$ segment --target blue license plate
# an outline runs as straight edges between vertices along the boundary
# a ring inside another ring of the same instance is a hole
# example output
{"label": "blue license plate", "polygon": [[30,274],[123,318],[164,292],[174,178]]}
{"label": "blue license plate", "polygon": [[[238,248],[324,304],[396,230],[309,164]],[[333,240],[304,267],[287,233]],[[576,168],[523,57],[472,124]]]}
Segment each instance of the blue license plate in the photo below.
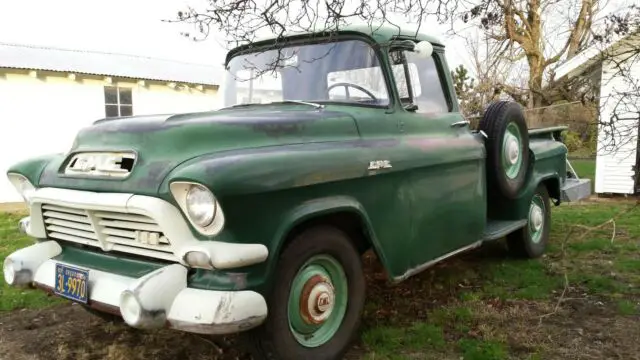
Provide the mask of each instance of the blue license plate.
{"label": "blue license plate", "polygon": [[61,264],[56,264],[55,281],[54,293],[69,299],[84,303],[88,303],[88,271]]}

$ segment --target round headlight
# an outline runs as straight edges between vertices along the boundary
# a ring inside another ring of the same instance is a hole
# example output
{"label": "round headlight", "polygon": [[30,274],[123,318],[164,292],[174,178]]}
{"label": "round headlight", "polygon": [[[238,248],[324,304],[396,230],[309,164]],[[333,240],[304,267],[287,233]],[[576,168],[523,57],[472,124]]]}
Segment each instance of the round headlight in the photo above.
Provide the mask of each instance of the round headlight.
{"label": "round headlight", "polygon": [[188,191],[186,198],[186,207],[188,215],[193,222],[199,226],[205,227],[211,224],[215,217],[217,203],[212,193],[204,187],[200,185],[192,185]]}

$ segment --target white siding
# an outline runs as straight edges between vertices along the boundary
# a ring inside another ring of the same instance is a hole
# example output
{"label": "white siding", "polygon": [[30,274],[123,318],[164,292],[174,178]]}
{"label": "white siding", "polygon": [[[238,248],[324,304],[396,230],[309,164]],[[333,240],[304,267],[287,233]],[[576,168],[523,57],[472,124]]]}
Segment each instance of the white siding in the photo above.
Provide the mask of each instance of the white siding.
{"label": "white siding", "polygon": [[134,115],[140,115],[166,113],[195,112],[215,109],[219,107],[219,101],[214,90],[206,90],[201,91],[194,88],[184,89],[179,88],[173,89],[164,85],[150,85],[145,87],[138,87],[133,93],[133,99]]}
{"label": "white siding", "polygon": [[[0,203],[9,202],[18,202],[22,200],[5,177],[9,167],[17,162],[36,156],[54,153],[64,153],[71,147],[74,137],[80,129],[105,116],[104,95],[104,81],[85,79],[70,80],[62,76],[41,76],[34,78],[25,73],[5,72],[0,68]],[[215,90],[180,90],[161,85],[138,86],[135,82],[120,85],[133,87],[133,103],[134,115],[156,113],[198,111],[214,109],[218,102]]]}
{"label": "white siding", "polygon": [[[640,111],[640,97],[637,92],[640,78],[640,55],[625,61],[624,65],[629,74],[622,76],[613,61],[608,61],[603,64],[603,71],[601,85],[600,122],[609,122],[614,115],[618,117],[609,129],[616,129],[613,133],[606,134],[607,128],[601,128],[598,135],[598,152],[596,164],[595,193],[609,193],[634,194],[634,184],[632,167],[636,165],[636,158],[638,127],[638,115]],[[635,95],[631,96],[621,94],[633,91]]]}

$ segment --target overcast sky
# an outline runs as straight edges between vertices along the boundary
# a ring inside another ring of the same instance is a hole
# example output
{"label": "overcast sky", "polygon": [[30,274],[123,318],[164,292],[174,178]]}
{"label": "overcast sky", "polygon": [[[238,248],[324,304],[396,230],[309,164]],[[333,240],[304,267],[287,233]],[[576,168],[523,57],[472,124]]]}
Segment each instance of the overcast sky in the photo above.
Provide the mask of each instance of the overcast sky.
{"label": "overcast sky", "polygon": [[[184,25],[162,22],[163,19],[174,19],[176,12],[186,4],[202,3],[207,0],[110,0],[106,1],[68,0],[0,0],[0,42],[44,45],[69,48],[86,49],[135,54],[180,60],[188,62],[220,65],[224,59],[225,51],[218,39],[212,38],[202,42],[195,42],[180,35],[180,31],[185,29]],[[463,40],[458,37],[447,42],[447,56],[451,69],[461,63],[469,66]],[[422,29],[442,38],[447,38],[444,34],[446,26],[424,24]],[[638,0],[609,0],[612,4],[618,5]]]}

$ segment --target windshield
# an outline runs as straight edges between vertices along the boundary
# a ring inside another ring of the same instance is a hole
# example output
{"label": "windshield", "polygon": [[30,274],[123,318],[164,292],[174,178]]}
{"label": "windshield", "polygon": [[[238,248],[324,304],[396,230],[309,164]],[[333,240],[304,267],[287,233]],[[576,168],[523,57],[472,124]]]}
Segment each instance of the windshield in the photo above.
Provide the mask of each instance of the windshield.
{"label": "windshield", "polygon": [[292,46],[236,56],[229,61],[226,73],[224,96],[224,107],[242,104],[267,103],[294,100],[318,103],[331,102],[385,106],[389,104],[389,97],[379,60],[371,46],[364,41],[356,40],[345,40],[337,42],[329,42]]}

